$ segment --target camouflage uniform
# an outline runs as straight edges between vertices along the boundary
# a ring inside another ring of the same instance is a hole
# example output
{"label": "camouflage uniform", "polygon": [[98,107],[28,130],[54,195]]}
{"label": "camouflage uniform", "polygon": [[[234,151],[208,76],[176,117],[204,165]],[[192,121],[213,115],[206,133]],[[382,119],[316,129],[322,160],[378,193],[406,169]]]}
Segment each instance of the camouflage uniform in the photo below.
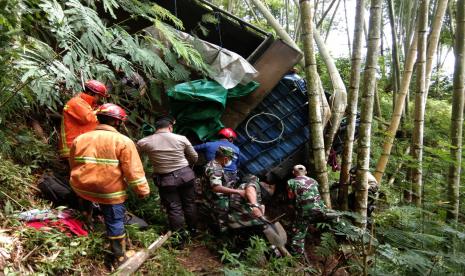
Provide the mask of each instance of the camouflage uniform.
{"label": "camouflage uniform", "polygon": [[[212,188],[217,185],[221,185],[230,188],[234,188],[226,181],[223,168],[215,159],[206,164],[205,173],[208,183],[204,188],[205,201],[204,205],[208,206],[221,230],[222,231],[226,230],[228,226],[232,228],[238,228],[263,224],[262,222],[251,217],[251,206],[240,196],[235,194],[230,196],[220,193],[216,193],[212,191]],[[261,203],[260,188],[257,177],[254,177],[253,180],[246,183],[242,183],[237,189],[244,189],[252,185],[255,187],[257,194],[257,203]]]}
{"label": "camouflage uniform", "polygon": [[[228,214],[228,226],[232,228],[237,228],[253,226],[261,225],[264,223],[258,219],[251,217],[252,213],[252,207],[247,201],[247,200],[238,195],[234,194],[235,195],[231,195],[229,205],[230,203],[230,211]],[[240,184],[237,189],[244,190],[251,186],[255,188],[257,196],[257,204],[261,204],[261,191],[258,177],[253,176],[247,182]]]}
{"label": "camouflage uniform", "polygon": [[294,204],[296,212],[295,220],[292,225],[291,234],[291,251],[295,254],[303,254],[304,250],[305,238],[307,233],[307,229],[312,220],[317,216],[321,215],[325,210],[325,206],[320,196],[318,189],[318,183],[312,178],[305,176],[299,176],[288,181],[288,191],[294,195]]}
{"label": "camouflage uniform", "polygon": [[212,214],[214,215],[217,222],[221,230],[225,230],[226,227],[227,215],[229,208],[229,196],[221,193],[216,193],[212,191],[212,188],[217,185],[224,186],[230,188],[225,180],[223,166],[215,160],[211,160],[213,161],[208,162],[205,168],[206,184],[204,188],[205,201],[204,204],[209,207],[210,210],[213,210]]}

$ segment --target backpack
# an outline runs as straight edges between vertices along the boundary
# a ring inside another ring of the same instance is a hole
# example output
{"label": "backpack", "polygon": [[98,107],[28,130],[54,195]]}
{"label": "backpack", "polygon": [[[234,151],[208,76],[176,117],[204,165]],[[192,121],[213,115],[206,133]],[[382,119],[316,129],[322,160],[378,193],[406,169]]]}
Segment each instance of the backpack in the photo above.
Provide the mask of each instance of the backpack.
{"label": "backpack", "polygon": [[47,199],[53,203],[54,207],[59,206],[67,206],[73,208],[78,208],[78,198],[70,186],[68,181],[66,179],[57,177],[52,173],[46,173],[41,176],[38,182],[38,187],[42,194],[43,198]]}

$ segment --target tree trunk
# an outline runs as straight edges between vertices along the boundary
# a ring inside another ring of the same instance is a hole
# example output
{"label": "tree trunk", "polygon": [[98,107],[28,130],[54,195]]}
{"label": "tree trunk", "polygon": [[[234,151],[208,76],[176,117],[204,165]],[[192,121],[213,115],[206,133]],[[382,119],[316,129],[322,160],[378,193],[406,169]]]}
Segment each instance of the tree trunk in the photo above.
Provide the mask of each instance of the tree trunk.
{"label": "tree trunk", "polygon": [[130,275],[136,272],[141,265],[147,260],[154,251],[162,246],[171,235],[171,231],[168,231],[167,233],[161,236],[155,241],[146,249],[139,251],[128,259],[122,264],[118,268],[113,275],[121,276],[126,275]]}
{"label": "tree trunk", "polygon": [[421,206],[423,185],[422,180],[423,141],[425,104],[426,100],[424,96],[426,87],[426,63],[428,15],[429,0],[422,0],[419,9],[419,20],[418,43],[417,62],[415,99],[414,122],[413,133],[412,135],[411,154],[414,164],[412,171],[412,182],[413,202],[419,207]]}
{"label": "tree trunk", "polygon": [[390,155],[394,140],[402,115],[406,101],[407,96],[415,62],[417,49],[418,34],[415,31],[413,39],[409,48],[404,67],[404,71],[399,92],[396,98],[396,102],[389,127],[387,131],[383,145],[383,151],[377,163],[376,168],[374,175],[378,183],[380,183],[386,167]]}
{"label": "tree trunk", "polygon": [[262,0],[251,0],[251,1],[256,8],[260,11],[267,21],[275,31],[276,31],[277,35],[294,48],[299,49],[298,45],[292,39],[289,35],[282,27],[267,8],[261,1]]}
{"label": "tree trunk", "polygon": [[311,146],[313,153],[317,178],[320,185],[321,196],[328,208],[331,208],[331,204],[329,190],[329,186],[327,170],[323,134],[323,124],[322,120],[320,96],[318,91],[317,82],[317,74],[316,61],[313,46],[313,38],[312,17],[310,0],[301,0],[300,3],[301,11],[302,33],[302,37],[304,48],[305,64],[305,68],[308,87],[309,113],[309,119],[311,138]]}
{"label": "tree trunk", "polygon": [[331,147],[335,136],[340,126],[347,104],[347,94],[346,89],[344,83],[334,62],[326,46],[314,25],[313,26],[313,37],[318,47],[320,55],[326,66],[331,79],[331,81],[334,91],[333,98],[330,105],[331,109],[331,116],[330,120],[329,129],[325,133],[324,139],[325,145],[325,153],[328,158],[330,151]]}
{"label": "tree trunk", "polygon": [[355,187],[356,207],[356,211],[361,219],[361,226],[366,227],[368,189],[368,177],[370,158],[371,129],[373,113],[374,92],[376,85],[376,76],[377,62],[380,44],[380,36],[382,9],[382,0],[371,0],[367,55],[364,76],[364,83],[361,101],[361,112],[360,135],[358,141],[357,164],[357,179]]}
{"label": "tree trunk", "polygon": [[347,135],[345,139],[342,157],[342,164],[340,178],[340,183],[342,190],[339,194],[339,201],[342,210],[348,210],[348,192],[350,176],[349,172],[352,164],[353,145],[356,126],[356,119],[360,79],[361,63],[362,57],[361,55],[363,43],[363,25],[365,14],[364,0],[357,0],[356,8],[355,23],[352,58],[351,65],[351,72],[348,95],[348,107],[347,105],[348,118]]}
{"label": "tree trunk", "polygon": [[324,40],[326,44],[326,42],[330,31],[336,14],[338,10],[341,0],[338,0],[338,2],[336,6],[332,16],[328,25],[327,32],[326,30],[325,36],[325,40]]}
{"label": "tree trunk", "polygon": [[[317,30],[318,29],[322,23],[326,16],[329,12],[334,4],[335,4],[336,0],[332,0],[332,1],[329,6],[327,10],[325,11],[324,12],[321,18],[316,25]],[[323,0],[323,4],[324,5],[324,2]],[[323,6],[323,8],[325,7]]]}
{"label": "tree trunk", "polygon": [[465,5],[464,0],[458,0],[457,5],[456,34],[454,54],[455,52],[455,62],[453,86],[454,89],[453,94],[451,121],[451,158],[453,162],[450,166],[449,170],[448,193],[448,199],[450,203],[450,207],[447,211],[447,218],[456,222],[458,221],[459,207],[459,195],[462,149],[462,135],[463,119],[465,92],[464,82],[465,80],[465,46],[464,42],[465,38]]}
{"label": "tree trunk", "polygon": [[[374,116],[378,119],[382,121],[383,121],[382,113],[381,108],[379,96],[378,89],[378,85],[376,84],[374,95]],[[384,128],[383,124],[379,124],[381,130]]]}
{"label": "tree trunk", "polygon": [[285,13],[286,27],[286,31],[289,35],[289,0],[285,0]]}
{"label": "tree trunk", "polygon": [[344,0],[344,15],[346,27],[345,28],[347,36],[347,40],[348,46],[349,56],[352,56],[351,49],[351,45],[350,36],[348,20],[347,15],[347,7],[346,0]]}
{"label": "tree trunk", "polygon": [[[434,17],[429,38],[427,51],[426,64],[426,81],[425,100],[426,100],[429,90],[431,76],[432,72],[433,62],[433,57],[437,50],[440,34],[442,27],[443,20],[448,4],[448,0],[438,0]],[[439,68],[435,69],[439,71]]]}
{"label": "tree trunk", "polygon": [[388,8],[389,14],[389,20],[391,29],[392,51],[393,76],[392,80],[393,86],[393,111],[395,107],[395,99],[399,89],[400,85],[400,62],[398,48],[397,36],[395,27],[394,14],[395,14],[394,7],[392,1],[394,0],[388,0],[389,10]]}
{"label": "tree trunk", "polygon": [[245,3],[250,10],[256,22],[257,23],[261,22],[260,21],[257,15],[254,10],[251,6],[249,2],[248,1],[250,0],[244,0]]}

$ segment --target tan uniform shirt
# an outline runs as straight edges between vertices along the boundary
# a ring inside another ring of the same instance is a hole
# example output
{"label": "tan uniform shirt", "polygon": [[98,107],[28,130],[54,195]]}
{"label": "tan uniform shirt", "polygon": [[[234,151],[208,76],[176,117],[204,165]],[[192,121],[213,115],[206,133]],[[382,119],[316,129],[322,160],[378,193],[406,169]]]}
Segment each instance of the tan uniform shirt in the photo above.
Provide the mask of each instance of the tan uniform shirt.
{"label": "tan uniform shirt", "polygon": [[138,141],[137,145],[141,153],[147,153],[153,165],[154,173],[159,174],[166,174],[185,167],[196,162],[198,157],[196,152],[188,139],[184,136],[168,132],[159,132]]}

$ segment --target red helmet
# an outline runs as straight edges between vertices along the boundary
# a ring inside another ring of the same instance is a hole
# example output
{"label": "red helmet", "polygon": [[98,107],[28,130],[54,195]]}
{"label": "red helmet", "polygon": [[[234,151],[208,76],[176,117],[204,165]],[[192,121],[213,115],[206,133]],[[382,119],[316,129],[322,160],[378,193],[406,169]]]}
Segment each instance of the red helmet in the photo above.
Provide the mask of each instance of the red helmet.
{"label": "red helmet", "polygon": [[120,120],[125,121],[127,120],[127,116],[126,112],[122,108],[117,105],[111,103],[107,103],[102,105],[98,108],[96,115],[102,115],[112,117]]}
{"label": "red helmet", "polygon": [[103,83],[96,80],[90,80],[85,83],[85,88],[91,91],[104,97],[109,97],[106,86]]}
{"label": "red helmet", "polygon": [[221,129],[218,133],[218,135],[222,136],[229,139],[229,138],[236,139],[237,137],[237,135],[233,129],[229,128],[225,128]]}

